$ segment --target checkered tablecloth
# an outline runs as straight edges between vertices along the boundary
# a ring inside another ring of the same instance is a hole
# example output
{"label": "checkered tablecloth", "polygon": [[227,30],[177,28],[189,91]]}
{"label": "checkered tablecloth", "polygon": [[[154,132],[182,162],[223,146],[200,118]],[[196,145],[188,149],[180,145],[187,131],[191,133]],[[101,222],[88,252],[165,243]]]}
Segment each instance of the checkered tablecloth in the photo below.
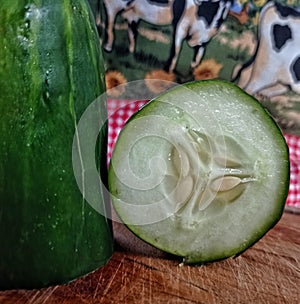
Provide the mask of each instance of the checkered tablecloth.
{"label": "checkered tablecloth", "polygon": [[[118,100],[109,100],[108,103],[109,127],[108,132],[108,160],[110,159],[114,145],[116,141],[120,131],[130,116],[146,103],[145,99],[140,101]],[[287,209],[298,212],[300,212],[300,136],[285,134],[285,138],[289,147],[290,155],[290,184],[288,196],[286,203]]]}

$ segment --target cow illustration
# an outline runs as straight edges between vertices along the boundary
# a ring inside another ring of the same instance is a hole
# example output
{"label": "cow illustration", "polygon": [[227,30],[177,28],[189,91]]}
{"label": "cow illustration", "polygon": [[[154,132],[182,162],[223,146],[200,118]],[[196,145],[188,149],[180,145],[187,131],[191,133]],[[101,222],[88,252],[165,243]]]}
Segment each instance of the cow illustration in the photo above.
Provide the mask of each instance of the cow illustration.
{"label": "cow illustration", "polygon": [[232,4],[232,0],[218,0],[198,1],[192,0],[186,1],[186,5],[184,6],[185,1],[175,0],[173,6],[173,18],[172,22],[173,28],[173,40],[170,55],[167,64],[169,71],[173,71],[176,65],[183,40],[186,39],[190,47],[194,48],[194,57],[191,66],[193,68],[199,65],[204,54],[205,47],[212,37],[216,35],[227,16],[230,8]]}
{"label": "cow illustration", "polygon": [[103,46],[106,51],[111,51],[113,47],[114,37],[114,26],[116,17],[119,13],[125,19],[128,25],[129,47],[130,52],[134,52],[135,48],[135,43],[138,32],[138,23],[142,20],[155,25],[172,25],[173,29],[173,34],[171,48],[169,57],[166,63],[165,69],[170,72],[174,71],[176,66],[183,41],[187,39],[188,45],[194,49],[194,56],[190,67],[195,67],[200,63],[204,53],[206,44],[216,35],[227,16],[233,0],[113,0],[104,0],[107,15],[106,36]]}
{"label": "cow illustration", "polygon": [[238,85],[250,94],[255,95],[260,95],[269,98],[286,93],[290,89],[297,93],[300,93],[300,36],[299,32],[300,26],[300,13],[293,8],[271,1],[266,4],[261,11],[258,27],[258,41],[256,50],[250,61],[243,65],[234,77],[233,82],[238,80]]}

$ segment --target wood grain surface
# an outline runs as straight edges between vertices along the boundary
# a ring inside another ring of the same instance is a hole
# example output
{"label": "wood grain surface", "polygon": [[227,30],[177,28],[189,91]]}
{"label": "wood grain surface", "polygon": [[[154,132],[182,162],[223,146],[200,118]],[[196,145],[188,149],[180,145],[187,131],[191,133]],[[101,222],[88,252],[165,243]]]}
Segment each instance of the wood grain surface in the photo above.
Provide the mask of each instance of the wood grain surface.
{"label": "wood grain surface", "polygon": [[222,261],[199,267],[182,265],[181,261],[152,248],[131,234],[120,224],[115,223],[116,251],[109,263],[96,271],[82,278],[63,286],[56,286],[39,290],[16,290],[0,292],[0,304],[43,304],[124,303],[201,303],[205,304],[214,303],[257,303],[296,304],[300,303],[300,215],[285,212],[278,224],[261,240],[237,258]]}

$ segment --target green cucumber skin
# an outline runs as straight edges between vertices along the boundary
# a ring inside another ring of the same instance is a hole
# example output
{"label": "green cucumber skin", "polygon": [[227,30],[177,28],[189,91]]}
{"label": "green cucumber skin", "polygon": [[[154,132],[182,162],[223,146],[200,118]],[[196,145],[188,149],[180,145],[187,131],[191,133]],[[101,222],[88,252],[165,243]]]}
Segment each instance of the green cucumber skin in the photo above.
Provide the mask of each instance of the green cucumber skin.
{"label": "green cucumber skin", "polygon": [[[87,106],[105,90],[103,61],[96,29],[90,8],[84,0],[57,0],[53,1],[41,0],[13,1],[3,0],[1,4],[0,17],[1,29],[0,46],[1,50],[0,67],[0,111],[1,115],[0,130],[0,240],[1,246],[0,257],[0,289],[38,288],[55,284],[62,284],[94,270],[108,261],[113,251],[111,224],[105,217],[99,214],[85,201],[76,184],[72,167],[72,144],[76,124]],[[106,153],[107,129],[103,128],[100,134],[96,154],[99,158],[98,168],[106,175]],[[106,107],[103,103],[101,110],[102,119],[106,118]],[[105,204],[104,200],[98,203]]]}

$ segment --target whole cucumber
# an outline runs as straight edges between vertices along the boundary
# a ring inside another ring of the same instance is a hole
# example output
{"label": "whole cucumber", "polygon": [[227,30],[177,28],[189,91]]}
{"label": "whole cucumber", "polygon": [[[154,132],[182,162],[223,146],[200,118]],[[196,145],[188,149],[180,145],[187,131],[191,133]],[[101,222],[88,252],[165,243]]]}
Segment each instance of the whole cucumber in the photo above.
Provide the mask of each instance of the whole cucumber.
{"label": "whole cucumber", "polygon": [[[2,0],[0,12],[0,47],[1,51],[0,66],[0,202],[0,289],[35,288],[64,283],[95,270],[109,260],[113,251],[111,224],[105,215],[100,214],[90,206],[76,184],[72,166],[72,145],[77,123],[87,106],[105,91],[104,69],[98,34],[91,10],[86,0],[22,0],[18,1]],[[106,174],[106,160],[107,128],[105,127],[106,105],[102,103],[98,118],[103,120],[104,126],[100,133],[95,155],[95,161],[102,174]],[[105,200],[103,196],[99,198],[99,205],[105,210]]]}

